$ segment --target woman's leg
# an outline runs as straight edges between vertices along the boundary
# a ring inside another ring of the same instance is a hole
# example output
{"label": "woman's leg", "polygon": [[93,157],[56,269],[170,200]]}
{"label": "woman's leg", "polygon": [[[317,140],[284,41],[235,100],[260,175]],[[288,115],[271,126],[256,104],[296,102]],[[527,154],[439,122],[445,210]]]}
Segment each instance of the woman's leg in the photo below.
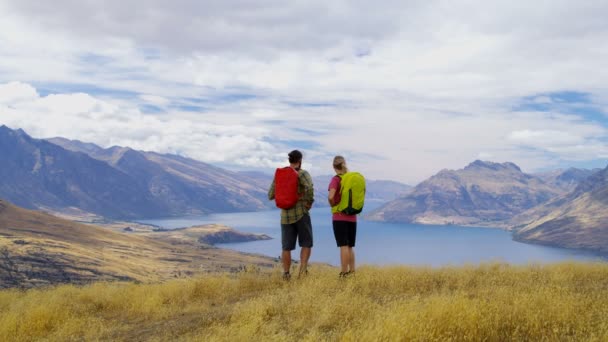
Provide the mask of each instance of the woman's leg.
{"label": "woman's leg", "polygon": [[341,274],[347,273],[349,265],[349,256],[347,231],[348,227],[346,222],[342,221],[333,220],[333,227],[336,243],[340,250],[340,256]]}
{"label": "woman's leg", "polygon": [[341,272],[346,274],[349,270],[350,256],[349,247],[347,246],[340,246],[340,252],[341,268]]}
{"label": "woman's leg", "polygon": [[354,272],[355,270],[355,255],[354,248],[352,247],[348,247],[348,256],[349,254],[348,262],[349,272]]}
{"label": "woman's leg", "polygon": [[354,247],[356,242],[357,222],[349,222],[348,236],[349,256],[349,272],[354,272],[355,270],[355,256]]}

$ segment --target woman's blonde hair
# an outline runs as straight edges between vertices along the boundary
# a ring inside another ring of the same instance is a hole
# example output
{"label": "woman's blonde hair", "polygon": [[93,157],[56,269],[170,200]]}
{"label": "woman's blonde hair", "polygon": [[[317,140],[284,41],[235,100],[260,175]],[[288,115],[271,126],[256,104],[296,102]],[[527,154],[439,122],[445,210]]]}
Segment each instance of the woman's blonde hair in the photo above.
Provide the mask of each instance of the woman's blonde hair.
{"label": "woman's blonde hair", "polygon": [[337,170],[344,171],[348,170],[346,168],[346,162],[344,158],[344,157],[337,155],[339,156],[335,156],[333,162],[333,167]]}

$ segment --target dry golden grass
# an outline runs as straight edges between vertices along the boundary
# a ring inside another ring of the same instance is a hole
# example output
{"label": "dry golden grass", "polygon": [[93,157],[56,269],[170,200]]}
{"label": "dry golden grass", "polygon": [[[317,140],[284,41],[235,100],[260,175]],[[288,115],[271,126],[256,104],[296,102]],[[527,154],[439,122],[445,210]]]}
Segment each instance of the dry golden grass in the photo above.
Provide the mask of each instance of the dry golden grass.
{"label": "dry golden grass", "polygon": [[503,264],[442,268],[382,267],[362,267],[352,279],[338,279],[336,269],[314,265],[307,277],[286,282],[282,281],[279,270],[269,271],[250,270],[237,274],[212,275],[198,278],[173,280],[160,284],[100,283],[84,287],[64,286],[49,289],[21,291],[11,290],[0,292],[0,341],[50,340],[185,341],[282,341],[286,340],[403,341],[607,341],[608,334],[608,264],[563,263],[552,265],[511,266]]}

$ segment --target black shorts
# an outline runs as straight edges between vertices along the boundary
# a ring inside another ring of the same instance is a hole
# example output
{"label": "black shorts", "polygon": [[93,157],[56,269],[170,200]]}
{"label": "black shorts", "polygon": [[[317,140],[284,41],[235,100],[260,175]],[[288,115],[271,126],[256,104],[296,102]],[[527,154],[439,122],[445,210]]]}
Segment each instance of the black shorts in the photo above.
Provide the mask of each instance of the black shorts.
{"label": "black shorts", "polygon": [[281,224],[282,232],[282,249],[286,251],[290,251],[295,249],[296,239],[298,240],[300,247],[306,247],[310,248],[313,247],[313,241],[312,226],[310,217],[307,213],[302,218],[296,222],[292,224]]}
{"label": "black shorts", "polygon": [[337,221],[333,220],[333,227],[335,239],[338,247],[346,246],[353,247],[355,246],[356,238],[357,222],[341,221]]}

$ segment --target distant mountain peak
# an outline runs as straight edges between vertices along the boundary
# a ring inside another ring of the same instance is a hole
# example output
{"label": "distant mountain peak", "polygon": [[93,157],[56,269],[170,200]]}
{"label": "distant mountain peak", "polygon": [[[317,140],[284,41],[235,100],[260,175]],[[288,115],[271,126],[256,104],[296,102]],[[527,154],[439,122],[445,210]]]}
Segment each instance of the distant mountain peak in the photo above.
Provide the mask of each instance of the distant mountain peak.
{"label": "distant mountain peak", "polygon": [[510,162],[498,163],[476,160],[463,169],[455,170],[443,170],[419,184],[411,191],[399,198],[386,204],[368,215],[368,218],[392,222],[409,222],[427,224],[449,224],[495,226],[503,225],[506,220],[532,207],[545,202],[561,194],[561,190],[547,184],[540,179],[523,173],[518,166]]}
{"label": "distant mountain peak", "polygon": [[471,163],[464,168],[466,170],[483,168],[497,171],[503,169],[508,169],[515,170],[521,173],[521,169],[515,164],[511,162],[499,163],[492,162],[488,161],[476,160]]}
{"label": "distant mountain peak", "polygon": [[123,153],[127,151],[132,150],[130,147],[126,147],[118,146],[115,145],[108,148],[108,150],[112,151],[113,152],[123,152]]}
{"label": "distant mountain peak", "polygon": [[608,165],[607,167],[596,172],[587,178],[583,180],[578,184],[573,193],[576,194],[580,194],[586,192],[590,192],[594,190],[608,186]]}
{"label": "distant mountain peak", "polygon": [[1,125],[3,126],[0,126],[0,132],[12,134],[14,134],[18,136],[25,136],[29,137],[25,131],[19,128],[20,129],[14,129],[14,130],[9,127],[5,125]]}

